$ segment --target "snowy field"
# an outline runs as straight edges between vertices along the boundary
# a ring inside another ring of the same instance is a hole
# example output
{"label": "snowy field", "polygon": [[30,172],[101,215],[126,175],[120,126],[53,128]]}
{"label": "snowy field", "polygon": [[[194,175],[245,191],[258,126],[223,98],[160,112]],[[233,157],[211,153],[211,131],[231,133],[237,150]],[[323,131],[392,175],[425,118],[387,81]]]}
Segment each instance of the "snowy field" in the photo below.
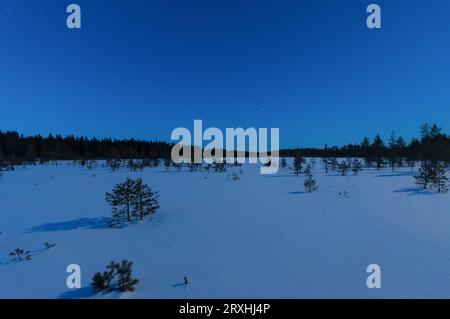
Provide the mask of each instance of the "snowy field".
{"label": "snowy field", "polygon": [[[304,192],[304,176],[297,177],[287,168],[272,176],[259,175],[259,165],[244,165],[240,181],[233,181],[226,176],[240,168],[232,166],[224,173],[167,170],[163,167],[146,169],[141,172],[131,172],[125,168],[115,172],[99,167],[93,170],[60,162],[58,166],[31,166],[4,173],[0,180],[0,298],[272,298],[323,298],[338,297],[349,298],[450,297],[450,195],[418,191],[409,168],[397,170],[363,170],[359,176],[339,176],[334,171],[326,175],[319,161],[313,172],[319,187],[317,192],[310,194]],[[109,229],[106,224],[110,209],[104,200],[104,194],[127,177],[142,177],[155,190],[160,192],[160,208],[153,219],[121,229]],[[140,280],[135,293],[94,295],[89,287],[94,272],[103,271],[110,260],[134,260],[134,276]],[[80,264],[82,271],[82,290],[69,290],[66,286],[66,267],[70,264]],[[380,264],[382,271],[382,289],[368,289],[366,285],[366,267],[370,264]],[[32,251],[32,260],[18,263],[10,262],[9,252],[19,247]],[[56,247],[49,250],[44,249],[43,242],[55,243]],[[180,285],[185,275],[190,279],[187,286]],[[349,197],[339,196],[345,190]]]}

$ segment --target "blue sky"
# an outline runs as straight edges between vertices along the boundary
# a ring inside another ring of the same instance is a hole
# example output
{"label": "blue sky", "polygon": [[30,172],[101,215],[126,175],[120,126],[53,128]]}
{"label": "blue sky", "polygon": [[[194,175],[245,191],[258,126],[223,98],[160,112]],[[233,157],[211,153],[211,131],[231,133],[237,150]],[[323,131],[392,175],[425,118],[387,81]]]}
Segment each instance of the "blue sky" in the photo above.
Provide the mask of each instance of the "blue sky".
{"label": "blue sky", "polygon": [[[177,127],[192,127],[194,119],[203,119],[205,127],[280,127],[281,147],[337,145],[360,141],[364,136],[372,137],[379,132],[386,140],[393,129],[408,139],[418,134],[419,125],[426,121],[439,123],[446,131],[450,130],[450,0],[398,0],[394,1],[334,0],[273,1],[257,0],[127,0],[72,1],[82,7],[82,30],[67,30],[65,8],[71,1],[49,0],[0,0],[0,130],[16,130],[26,135],[54,133],[123,138],[129,137],[169,140],[171,131]],[[371,3],[379,3],[382,9],[382,30],[369,30],[366,26],[366,6]]]}

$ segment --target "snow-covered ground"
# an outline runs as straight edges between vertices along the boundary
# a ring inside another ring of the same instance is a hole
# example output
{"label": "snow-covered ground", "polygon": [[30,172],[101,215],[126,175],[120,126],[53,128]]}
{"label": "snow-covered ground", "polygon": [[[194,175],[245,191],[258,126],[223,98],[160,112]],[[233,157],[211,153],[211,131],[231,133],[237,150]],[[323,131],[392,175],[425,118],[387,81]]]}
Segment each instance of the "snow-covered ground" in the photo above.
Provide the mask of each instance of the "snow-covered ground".
{"label": "snow-covered ground", "polygon": [[[228,173],[240,170],[233,166],[227,173],[199,172],[168,170],[163,167],[147,169],[141,172],[129,172],[126,168],[114,173],[100,167],[91,171],[85,168],[61,163],[57,166],[31,166],[4,173],[0,182],[0,298],[85,298],[89,297],[156,298],[236,298],[395,297],[450,297],[450,195],[419,192],[409,169],[392,170],[364,170],[357,176],[342,177],[333,172],[326,174],[319,163],[313,171],[320,190],[312,194],[304,193],[304,177],[296,177],[289,169],[283,169],[276,175],[259,175],[259,165],[245,165],[239,182],[227,178]],[[110,212],[103,195],[127,177],[142,177],[154,189],[160,192],[160,209],[153,219],[121,229],[110,229],[104,223]],[[134,274],[140,281],[134,293],[93,296],[89,286],[94,272],[103,270],[109,261],[125,259],[134,260]],[[82,270],[82,290],[69,290],[66,286],[66,267],[70,264],[79,264]],[[382,289],[368,289],[366,285],[366,266],[379,263],[382,270]],[[18,247],[30,250],[33,256],[31,261],[11,263],[8,253]],[[53,249],[45,250],[43,245],[45,241],[57,244]],[[190,282],[187,286],[179,285],[186,275]],[[349,198],[338,195],[345,190]]]}

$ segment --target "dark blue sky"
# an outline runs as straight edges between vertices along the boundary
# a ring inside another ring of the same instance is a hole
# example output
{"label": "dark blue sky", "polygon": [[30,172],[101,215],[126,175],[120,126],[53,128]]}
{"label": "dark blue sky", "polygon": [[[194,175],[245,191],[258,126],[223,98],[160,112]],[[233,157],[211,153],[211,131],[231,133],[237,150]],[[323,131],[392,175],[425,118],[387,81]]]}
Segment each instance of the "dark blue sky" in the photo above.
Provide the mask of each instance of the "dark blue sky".
{"label": "dark blue sky", "polygon": [[[358,142],[366,135],[372,137],[378,132],[386,139],[393,129],[408,139],[418,134],[418,127],[425,121],[439,123],[447,132],[450,128],[450,0],[397,0],[393,1],[337,0],[270,1],[258,0],[122,0],[71,1],[49,0],[0,0],[0,130],[16,130],[27,135],[55,133],[120,138],[129,137],[169,140],[171,131],[178,126],[193,127],[193,119],[203,119],[206,127],[280,127],[281,146],[317,146]],[[65,7],[72,2],[77,3],[82,7],[82,30],[67,30]],[[366,26],[366,6],[376,2],[382,6],[382,30],[369,30]]]}

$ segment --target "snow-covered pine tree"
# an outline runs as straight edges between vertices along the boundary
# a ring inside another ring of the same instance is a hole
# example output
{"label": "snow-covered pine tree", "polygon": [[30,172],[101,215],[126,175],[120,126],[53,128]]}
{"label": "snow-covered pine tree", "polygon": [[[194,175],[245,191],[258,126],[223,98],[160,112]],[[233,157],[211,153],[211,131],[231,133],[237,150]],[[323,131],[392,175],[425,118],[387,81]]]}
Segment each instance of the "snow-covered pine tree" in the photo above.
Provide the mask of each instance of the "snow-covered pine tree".
{"label": "snow-covered pine tree", "polygon": [[133,196],[132,200],[133,210],[133,215],[138,217],[141,221],[147,215],[151,215],[155,213],[158,208],[160,207],[157,199],[159,195],[158,192],[153,192],[149,186],[143,182],[143,178],[139,178],[134,181],[133,188]]}

